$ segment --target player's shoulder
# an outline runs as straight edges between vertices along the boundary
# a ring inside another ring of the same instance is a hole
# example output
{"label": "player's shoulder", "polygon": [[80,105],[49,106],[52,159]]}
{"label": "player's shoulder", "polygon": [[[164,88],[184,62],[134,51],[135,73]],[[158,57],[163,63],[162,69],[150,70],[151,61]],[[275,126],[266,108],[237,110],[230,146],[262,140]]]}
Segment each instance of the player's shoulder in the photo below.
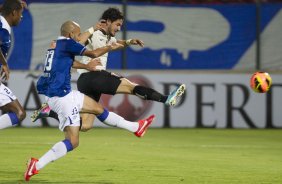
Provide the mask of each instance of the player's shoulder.
{"label": "player's shoulder", "polygon": [[9,36],[10,35],[7,29],[0,27],[0,32],[1,36]]}
{"label": "player's shoulder", "polygon": [[1,42],[10,42],[10,35],[8,31],[9,30],[7,30],[4,28],[0,28],[0,38]]}
{"label": "player's shoulder", "polygon": [[92,36],[92,37],[99,38],[107,38],[107,36],[104,32],[100,30],[96,30],[96,32],[95,30]]}
{"label": "player's shoulder", "polygon": [[2,32],[4,32],[9,35],[10,35],[11,31],[11,27],[10,26],[6,20],[3,16],[0,16],[0,29],[4,31]]}

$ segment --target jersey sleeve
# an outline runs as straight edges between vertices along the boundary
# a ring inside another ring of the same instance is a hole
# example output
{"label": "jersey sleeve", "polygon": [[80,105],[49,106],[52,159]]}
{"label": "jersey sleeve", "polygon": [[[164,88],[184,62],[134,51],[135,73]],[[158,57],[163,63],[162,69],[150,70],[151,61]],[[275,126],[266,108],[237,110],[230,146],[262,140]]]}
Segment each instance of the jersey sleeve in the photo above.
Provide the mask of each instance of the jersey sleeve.
{"label": "jersey sleeve", "polygon": [[109,44],[116,43],[117,41],[118,40],[114,37],[111,37],[110,41],[109,39]]}
{"label": "jersey sleeve", "polygon": [[83,53],[86,49],[86,47],[77,42],[72,39],[70,39],[67,44],[67,48],[66,46],[67,51],[71,53],[73,55],[82,55]]}
{"label": "jersey sleeve", "polygon": [[6,57],[10,48],[11,44],[11,42],[9,32],[5,29],[0,29],[0,45],[3,55]]}

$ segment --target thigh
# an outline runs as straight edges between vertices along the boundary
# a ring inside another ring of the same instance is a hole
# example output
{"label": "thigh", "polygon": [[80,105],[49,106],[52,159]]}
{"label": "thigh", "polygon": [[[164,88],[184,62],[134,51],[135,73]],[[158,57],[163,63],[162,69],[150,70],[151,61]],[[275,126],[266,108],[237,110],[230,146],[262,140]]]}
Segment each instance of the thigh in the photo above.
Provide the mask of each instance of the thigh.
{"label": "thigh", "polygon": [[80,111],[83,113],[86,113],[98,115],[101,114],[104,110],[103,106],[88,96],[86,95],[84,95],[83,107],[82,108]]}
{"label": "thigh", "polygon": [[101,94],[109,94],[113,95],[116,94],[117,89],[121,82],[121,77],[112,73],[111,73],[104,70],[100,71],[88,72],[81,75],[79,80],[77,84],[78,90],[90,96],[92,95]]}

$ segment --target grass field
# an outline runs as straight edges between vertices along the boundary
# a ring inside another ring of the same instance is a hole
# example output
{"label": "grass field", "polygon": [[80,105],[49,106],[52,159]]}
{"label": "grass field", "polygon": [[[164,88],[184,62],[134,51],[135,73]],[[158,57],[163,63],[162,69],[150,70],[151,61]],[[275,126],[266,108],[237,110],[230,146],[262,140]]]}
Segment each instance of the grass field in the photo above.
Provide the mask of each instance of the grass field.
{"label": "grass field", "polygon": [[[282,183],[282,130],[232,130],[198,129],[150,129],[144,138],[139,139],[123,130],[115,129],[104,129],[100,128],[81,134],[79,147],[66,156],[48,165],[37,175],[33,177],[29,183],[36,184],[105,184],[188,184],[219,184],[223,183],[230,184],[267,184]],[[32,156],[39,157],[43,154],[55,143],[63,139],[63,135],[57,128],[13,128],[0,131],[0,154],[1,158],[0,167],[0,183],[11,184],[25,183],[23,179],[27,159]]]}

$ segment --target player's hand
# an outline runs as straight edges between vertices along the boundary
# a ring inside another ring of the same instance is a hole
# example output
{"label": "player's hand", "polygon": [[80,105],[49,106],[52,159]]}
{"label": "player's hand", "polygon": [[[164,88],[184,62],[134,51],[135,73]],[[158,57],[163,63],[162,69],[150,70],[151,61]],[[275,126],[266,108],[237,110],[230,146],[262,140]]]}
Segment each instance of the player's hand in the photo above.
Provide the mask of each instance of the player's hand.
{"label": "player's hand", "polygon": [[144,47],[144,42],[142,40],[138,39],[131,39],[130,41],[130,45],[139,45],[140,47]]}
{"label": "player's hand", "polygon": [[116,50],[124,48],[124,45],[120,44],[116,42],[112,43],[110,46],[111,50]]}
{"label": "player's hand", "polygon": [[1,77],[0,75],[1,79],[2,82],[10,80],[9,79],[9,75],[10,73],[8,65],[2,65],[0,73]]}
{"label": "player's hand", "polygon": [[49,47],[50,49],[54,49],[56,46],[56,40],[52,40]]}
{"label": "player's hand", "polygon": [[100,58],[93,58],[95,59],[91,59],[89,63],[87,65],[87,70],[92,71],[94,71],[98,69],[95,67],[99,66],[102,66]]}
{"label": "player's hand", "polygon": [[102,19],[94,26],[94,31],[96,31],[106,26],[106,20]]}

